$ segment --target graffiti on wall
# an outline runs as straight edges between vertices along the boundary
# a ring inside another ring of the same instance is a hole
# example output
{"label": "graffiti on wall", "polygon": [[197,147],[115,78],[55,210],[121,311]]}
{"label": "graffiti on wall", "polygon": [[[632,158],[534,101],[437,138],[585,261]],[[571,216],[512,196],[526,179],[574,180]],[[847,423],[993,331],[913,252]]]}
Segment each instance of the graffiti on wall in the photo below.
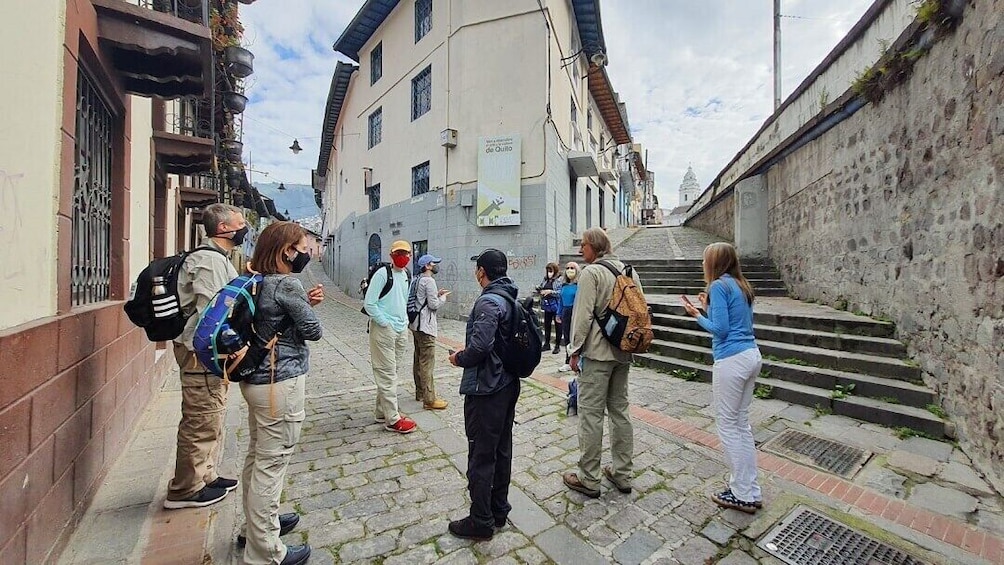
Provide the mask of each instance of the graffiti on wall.
{"label": "graffiti on wall", "polygon": [[537,255],[526,255],[524,256],[510,256],[508,259],[508,269],[513,270],[525,269],[535,267],[537,263]]}

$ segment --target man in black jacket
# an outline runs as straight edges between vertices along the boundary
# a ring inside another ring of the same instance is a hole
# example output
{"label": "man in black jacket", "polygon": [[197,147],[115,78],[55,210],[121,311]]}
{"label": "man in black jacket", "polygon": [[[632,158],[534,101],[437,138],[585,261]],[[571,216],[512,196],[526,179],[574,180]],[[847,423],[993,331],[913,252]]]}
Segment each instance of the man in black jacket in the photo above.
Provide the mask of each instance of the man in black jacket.
{"label": "man in black jacket", "polygon": [[467,323],[465,348],[450,355],[450,364],[464,368],[459,393],[465,397],[464,406],[465,426],[469,449],[467,474],[471,505],[469,517],[450,522],[448,530],[457,537],[482,541],[491,539],[495,528],[502,528],[512,507],[507,500],[511,476],[513,423],[520,390],[519,378],[505,371],[495,347],[496,341],[509,334],[511,307],[506,299],[493,293],[504,292],[515,300],[519,290],[507,276],[507,257],[499,250],[489,249],[471,259],[476,261],[475,277],[484,292],[475,302]]}

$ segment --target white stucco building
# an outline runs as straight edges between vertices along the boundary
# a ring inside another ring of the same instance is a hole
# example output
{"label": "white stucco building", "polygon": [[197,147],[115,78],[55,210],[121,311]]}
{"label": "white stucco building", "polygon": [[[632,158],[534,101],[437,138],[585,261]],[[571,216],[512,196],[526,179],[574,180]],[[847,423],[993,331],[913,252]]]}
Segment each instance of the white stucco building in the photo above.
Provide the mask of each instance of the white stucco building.
{"label": "white stucco building", "polygon": [[353,292],[371,263],[385,259],[391,242],[399,238],[412,241],[416,257],[427,250],[443,258],[439,285],[455,290],[448,314],[466,311],[480,290],[473,280],[470,257],[491,246],[505,251],[510,259],[510,274],[525,291],[538,283],[546,264],[571,246],[576,235],[591,226],[613,227],[629,223],[631,197],[620,192],[618,156],[642,164],[632,148],[625,106],[618,98],[605,71],[606,57],[598,0],[515,0],[504,2],[417,0],[394,2],[367,0],[334,45],[335,50],[355,63],[337,63],[324,116],[321,148],[312,182],[322,206],[326,269],[344,290]]}

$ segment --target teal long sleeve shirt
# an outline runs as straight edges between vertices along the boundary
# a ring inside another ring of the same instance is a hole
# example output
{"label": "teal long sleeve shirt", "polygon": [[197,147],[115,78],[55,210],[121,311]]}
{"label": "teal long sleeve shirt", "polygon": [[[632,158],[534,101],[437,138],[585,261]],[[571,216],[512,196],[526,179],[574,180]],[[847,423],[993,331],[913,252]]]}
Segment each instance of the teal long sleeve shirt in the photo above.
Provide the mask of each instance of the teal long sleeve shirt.
{"label": "teal long sleeve shirt", "polygon": [[384,287],[387,280],[387,269],[381,268],[374,273],[367,290],[363,306],[373,322],[383,327],[390,327],[396,332],[401,332],[405,330],[408,322],[406,308],[409,283],[406,271],[399,269],[392,269],[393,283],[392,288],[383,298],[379,298],[380,293]]}

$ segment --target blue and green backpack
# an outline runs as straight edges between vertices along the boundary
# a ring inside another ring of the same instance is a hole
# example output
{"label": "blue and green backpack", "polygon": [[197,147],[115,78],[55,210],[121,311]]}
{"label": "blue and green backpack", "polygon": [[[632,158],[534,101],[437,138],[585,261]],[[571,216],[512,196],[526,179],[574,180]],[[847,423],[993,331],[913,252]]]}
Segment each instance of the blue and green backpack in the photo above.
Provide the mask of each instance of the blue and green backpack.
{"label": "blue and green backpack", "polygon": [[270,352],[274,353],[274,346],[284,328],[266,341],[254,329],[254,320],[257,309],[257,301],[264,279],[261,274],[245,274],[232,280],[218,292],[201,313],[193,340],[194,350],[199,361],[211,373],[230,381],[243,381],[253,373]]}

